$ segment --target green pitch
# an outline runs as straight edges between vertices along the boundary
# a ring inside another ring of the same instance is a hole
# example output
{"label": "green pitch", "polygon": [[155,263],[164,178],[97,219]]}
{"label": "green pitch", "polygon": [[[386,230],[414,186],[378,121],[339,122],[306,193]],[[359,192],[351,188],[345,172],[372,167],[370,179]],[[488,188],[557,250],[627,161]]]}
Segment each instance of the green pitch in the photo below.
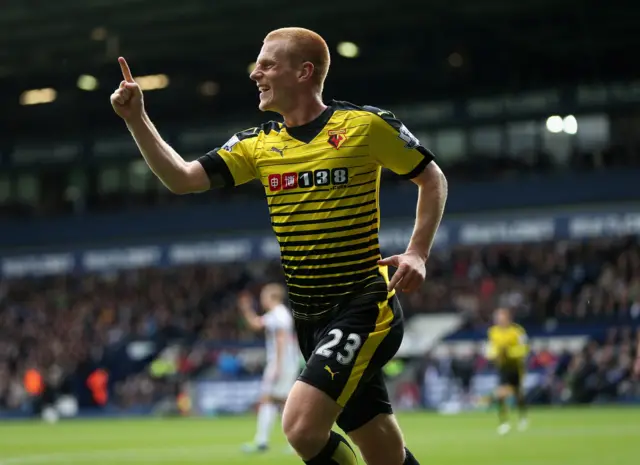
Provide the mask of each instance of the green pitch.
{"label": "green pitch", "polygon": [[[245,456],[239,450],[239,445],[254,435],[254,417],[240,418],[65,421],[52,425],[35,422],[14,422],[0,423],[0,465],[43,464],[85,464],[89,465],[142,464],[186,465],[191,464],[247,464],[284,465],[301,463],[297,458],[285,453],[285,441],[279,430],[275,431],[273,449],[263,455]],[[504,438],[495,434],[496,419],[493,413],[479,413],[445,416],[425,413],[403,414],[399,416],[409,446],[423,465],[629,465],[640,463],[640,409],[622,408],[615,409],[588,409],[538,410],[531,413],[531,426],[525,433],[514,432]]]}

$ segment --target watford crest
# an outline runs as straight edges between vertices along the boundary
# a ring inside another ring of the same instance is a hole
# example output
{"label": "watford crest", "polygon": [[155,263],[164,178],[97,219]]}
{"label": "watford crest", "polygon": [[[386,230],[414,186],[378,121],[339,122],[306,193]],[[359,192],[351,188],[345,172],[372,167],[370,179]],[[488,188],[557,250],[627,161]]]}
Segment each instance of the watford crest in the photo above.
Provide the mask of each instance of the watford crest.
{"label": "watford crest", "polygon": [[342,129],[338,130],[332,130],[328,131],[329,138],[328,141],[335,149],[339,149],[347,139],[346,133],[346,129]]}

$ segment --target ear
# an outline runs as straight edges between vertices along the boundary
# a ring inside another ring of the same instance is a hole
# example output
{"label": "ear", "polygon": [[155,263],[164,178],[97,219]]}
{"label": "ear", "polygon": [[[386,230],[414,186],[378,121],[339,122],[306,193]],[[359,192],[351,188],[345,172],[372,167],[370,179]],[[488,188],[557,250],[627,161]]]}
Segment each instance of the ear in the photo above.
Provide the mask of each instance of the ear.
{"label": "ear", "polygon": [[304,62],[298,73],[298,77],[300,81],[309,81],[312,77],[315,71],[315,68],[312,62]]}

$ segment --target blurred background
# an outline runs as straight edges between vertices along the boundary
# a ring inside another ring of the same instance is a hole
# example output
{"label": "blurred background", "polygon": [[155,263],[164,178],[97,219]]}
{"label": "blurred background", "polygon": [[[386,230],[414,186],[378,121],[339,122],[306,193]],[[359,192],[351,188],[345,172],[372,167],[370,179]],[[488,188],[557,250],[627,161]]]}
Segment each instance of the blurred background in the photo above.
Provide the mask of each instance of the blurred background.
{"label": "blurred background", "polygon": [[[640,5],[631,1],[471,0],[393,1],[325,2],[165,0],[3,0],[0,9],[0,419],[41,417],[44,411],[64,417],[180,416],[207,417],[250,412],[256,406],[265,342],[246,328],[236,309],[236,294],[245,288],[257,293],[264,283],[281,276],[277,244],[271,231],[261,185],[253,183],[238,189],[183,196],[170,194],[147,168],[123,124],[110,107],[109,96],[121,79],[116,57],[125,56],[144,91],[147,110],[162,134],[185,159],[193,160],[227,140],[234,132],[278,116],[257,111],[257,91],[248,76],[267,31],[291,24],[310,28],[325,36],[333,57],[324,97],[392,110],[437,157],[449,181],[449,201],[423,287],[416,294],[401,296],[407,319],[405,342],[386,370],[396,410],[452,412],[485,409],[497,377],[481,351],[493,308],[509,305],[532,339],[526,388],[531,403],[550,406],[633,404],[640,400],[640,380],[632,371],[640,328],[640,62],[631,56],[640,43],[637,21]],[[381,197],[383,254],[404,251],[414,223],[415,186],[385,171]],[[251,421],[238,429],[244,438],[253,434]]]}

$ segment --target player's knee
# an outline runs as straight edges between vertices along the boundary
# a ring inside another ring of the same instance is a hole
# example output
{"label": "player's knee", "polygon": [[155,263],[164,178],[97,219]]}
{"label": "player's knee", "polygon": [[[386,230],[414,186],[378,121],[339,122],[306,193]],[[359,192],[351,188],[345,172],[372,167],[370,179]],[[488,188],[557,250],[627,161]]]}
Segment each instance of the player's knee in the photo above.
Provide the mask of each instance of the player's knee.
{"label": "player's knee", "polygon": [[397,423],[393,415],[379,415],[365,425],[349,433],[350,437],[360,450],[365,460],[368,465],[391,465],[393,464],[402,465],[405,458],[405,448],[403,436]]}
{"label": "player's knee", "polygon": [[298,382],[293,388],[285,405],[282,422],[283,432],[291,445],[303,459],[314,457],[327,443],[331,429],[341,409],[328,396],[309,384]]}
{"label": "player's knee", "polygon": [[318,427],[312,420],[311,415],[305,415],[304,410],[288,403],[285,408],[282,420],[282,429],[290,445],[303,457],[313,456],[325,443],[329,434],[329,430],[324,430]]}
{"label": "player's knee", "polygon": [[302,415],[294,415],[290,414],[283,417],[282,427],[285,435],[289,443],[303,458],[312,457],[323,447],[327,440],[330,431],[324,431],[319,428]]}

